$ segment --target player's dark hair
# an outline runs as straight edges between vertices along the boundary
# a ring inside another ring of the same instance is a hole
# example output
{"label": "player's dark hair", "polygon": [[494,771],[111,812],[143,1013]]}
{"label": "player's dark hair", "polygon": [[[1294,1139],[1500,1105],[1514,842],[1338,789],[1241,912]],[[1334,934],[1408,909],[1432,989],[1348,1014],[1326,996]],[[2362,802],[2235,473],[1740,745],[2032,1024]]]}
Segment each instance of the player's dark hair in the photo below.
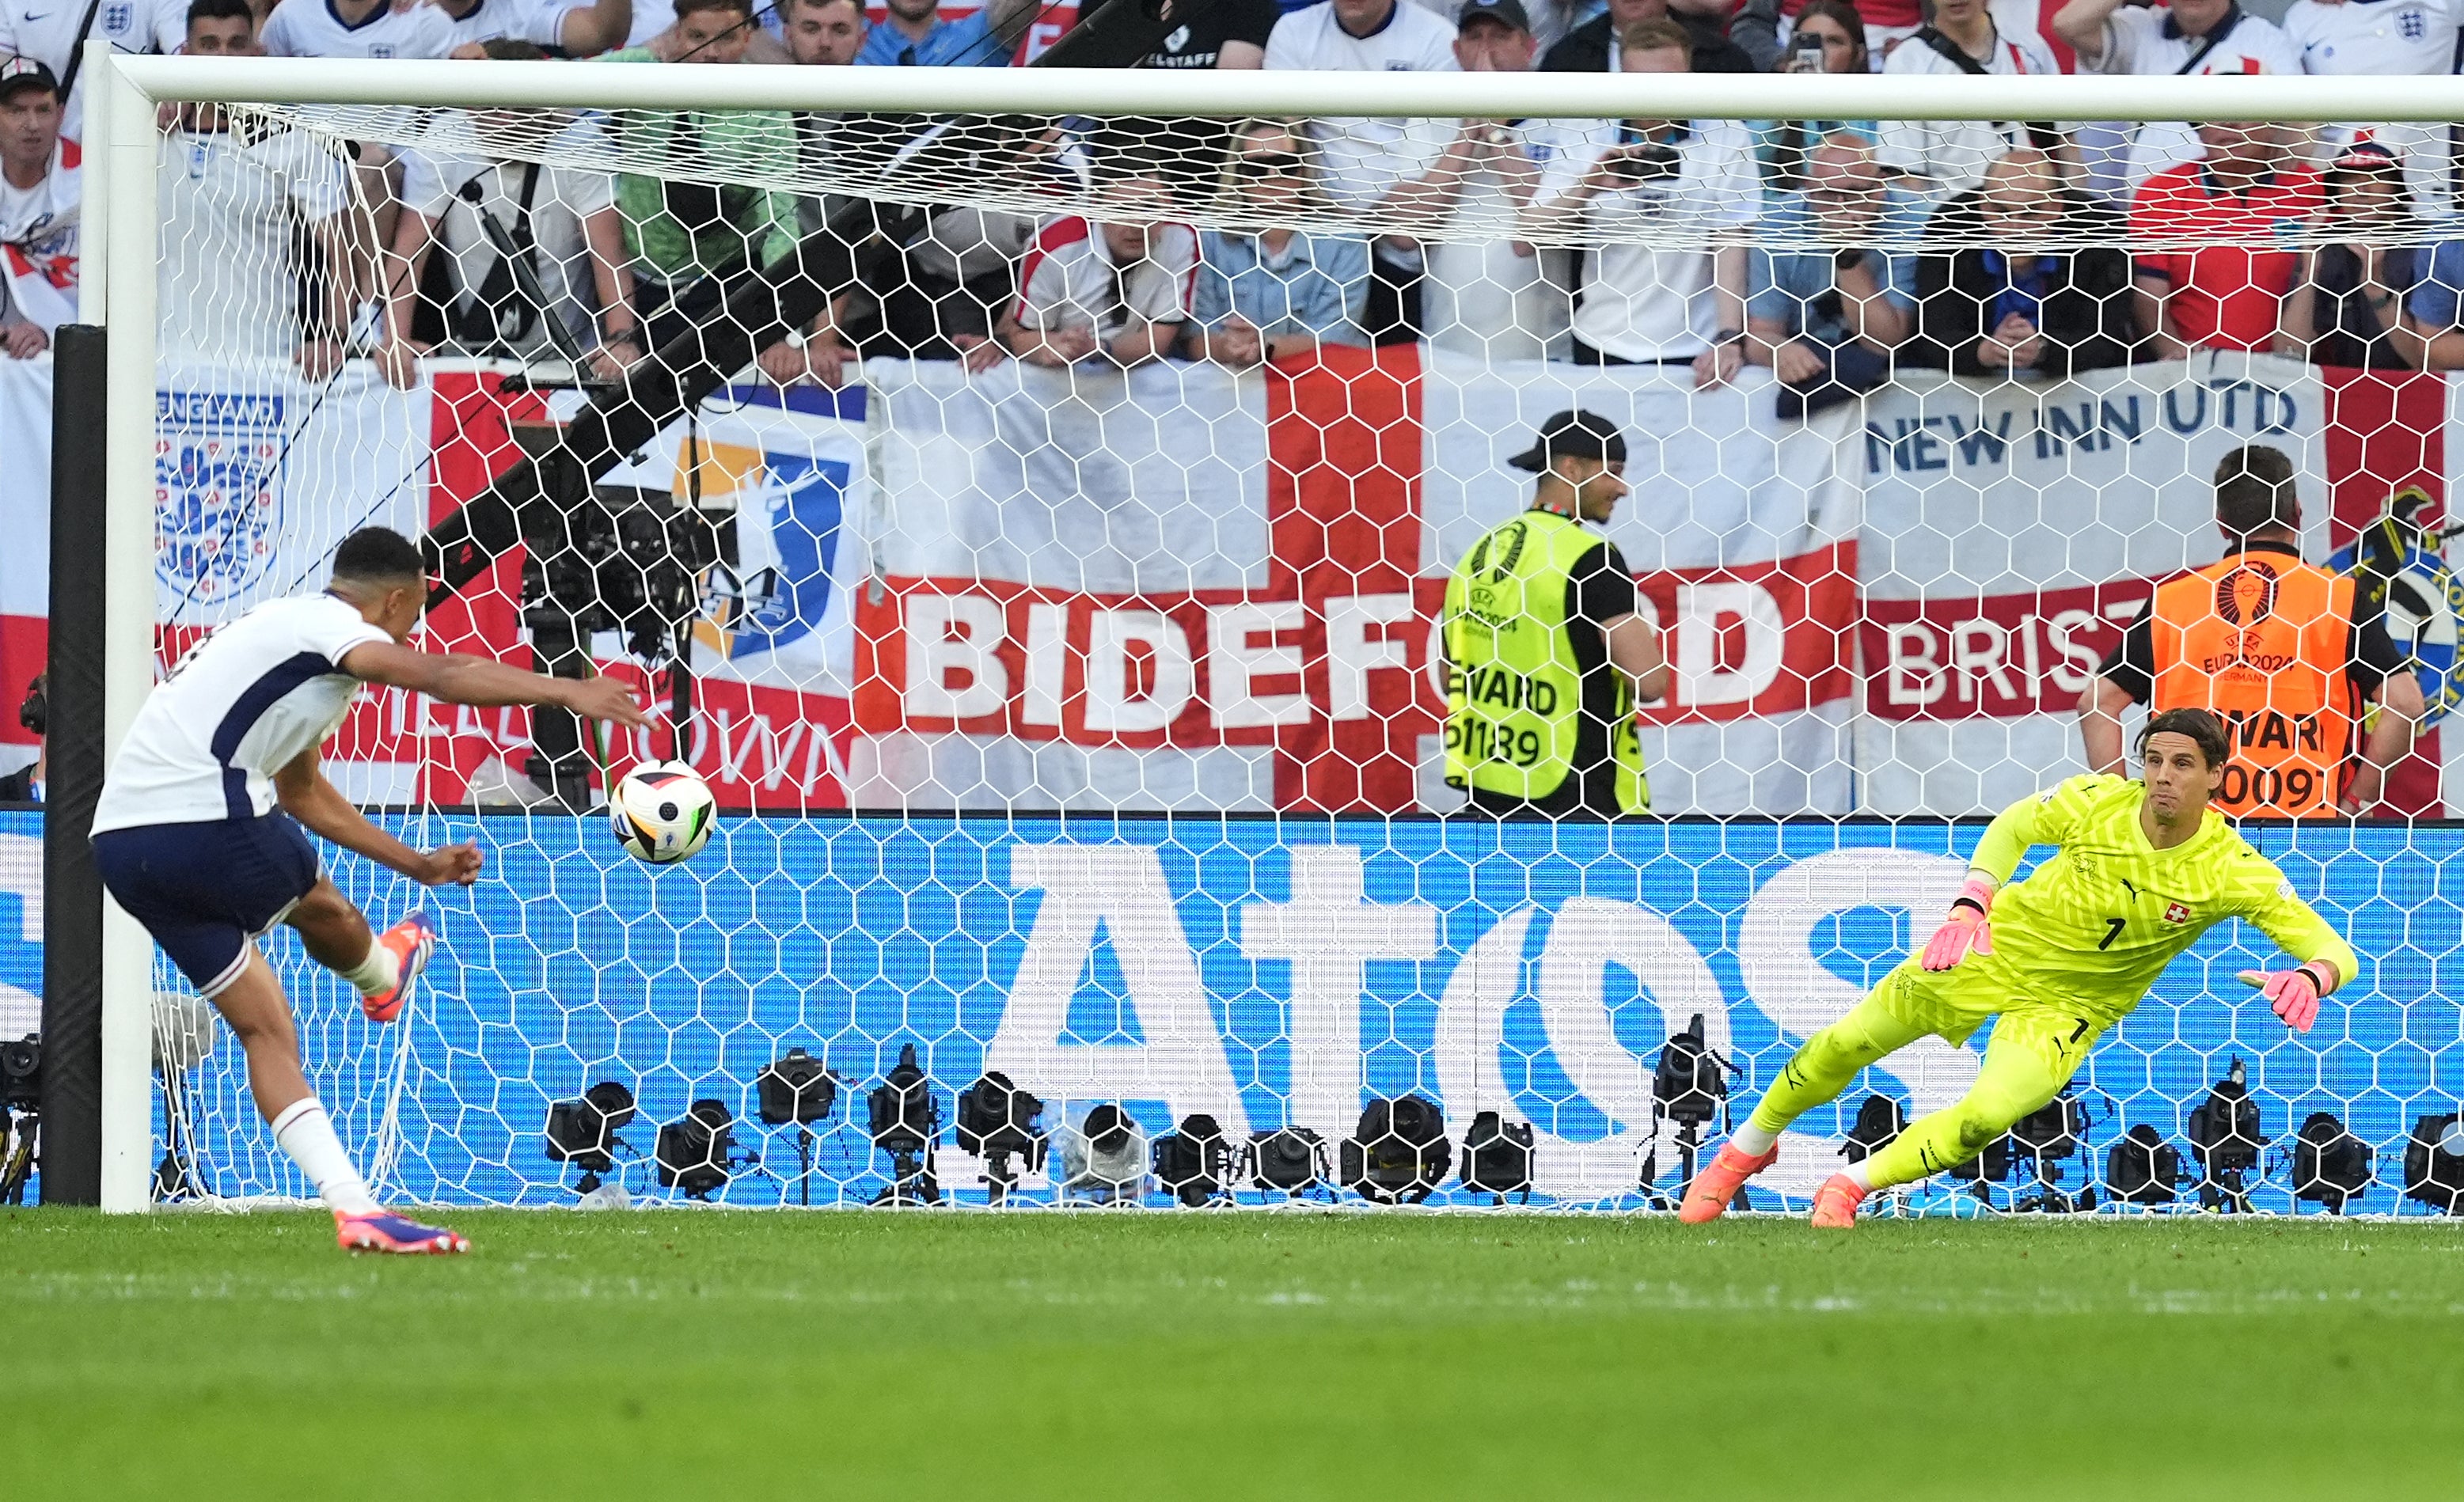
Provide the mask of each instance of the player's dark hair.
{"label": "player's dark hair", "polygon": [[673,10],[678,18],[700,11],[718,11],[739,14],[749,19],[755,11],[755,0],[673,0]]}
{"label": "player's dark hair", "polygon": [[2199,749],[2204,763],[2209,770],[2220,769],[2230,758],[2231,745],[2230,735],[2222,720],[2211,710],[2185,707],[2156,712],[2147,718],[2137,739],[2135,750],[2137,755],[2144,760],[2149,739],[2156,734],[2174,733],[2189,737]]}
{"label": "player's dark hair", "polygon": [[201,20],[237,19],[248,21],[253,33],[255,27],[255,14],[248,0],[192,0],[186,11],[186,24],[190,27]]}
{"label": "player's dark hair", "polygon": [[375,583],[417,582],[424,578],[423,563],[416,546],[398,533],[384,527],[370,527],[353,533],[343,540],[335,553],[332,575],[336,582],[349,580]]}
{"label": "player's dark hair", "polygon": [[2242,540],[2269,530],[2299,531],[2300,507],[2295,486],[2294,462],[2282,450],[2263,445],[2250,445],[2230,451],[2218,463],[2213,473],[2217,522],[2223,531]]}

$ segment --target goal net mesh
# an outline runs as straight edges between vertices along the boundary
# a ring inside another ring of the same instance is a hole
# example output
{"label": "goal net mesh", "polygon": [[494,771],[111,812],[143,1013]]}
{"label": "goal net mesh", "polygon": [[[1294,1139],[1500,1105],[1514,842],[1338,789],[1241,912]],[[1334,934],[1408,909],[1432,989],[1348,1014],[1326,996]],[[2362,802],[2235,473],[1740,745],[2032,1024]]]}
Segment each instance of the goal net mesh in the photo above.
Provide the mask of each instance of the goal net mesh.
{"label": "goal net mesh", "polygon": [[[1630,1208],[1662,1203],[1807,1035],[1850,1007],[1930,931],[1987,815],[2088,768],[2078,708],[2133,672],[2109,663],[2164,581],[2221,558],[2213,476],[2226,454],[2261,445],[2291,462],[2301,555],[2351,577],[2429,709],[2366,817],[2245,826],[2368,967],[2296,1038],[2233,980],[2273,954],[2255,929],[2219,926],[2098,1045],[2066,1096],[1969,1168],[1902,1197],[1918,1213],[2103,1207],[2404,1209],[2406,1142],[2452,1106],[2464,1049],[2439,976],[2459,942],[2442,746],[2459,593],[2444,559],[2447,378],[2420,371],[2453,326],[2443,129],[2024,125],[1711,121],[1155,120],[188,105],[162,132],[158,577],[164,659],[258,601],[320,587],[335,544],[364,524],[425,538],[440,579],[418,645],[638,683],[656,723],[612,743],[558,717],[365,695],[326,752],[326,774],[413,845],[476,840],[489,864],[476,887],[431,892],[333,850],[326,870],[380,925],[425,905],[444,942],[406,1017],[380,1027],[281,930],[265,942],[297,1003],[311,1078],[381,1190],[415,1201],[538,1205],[708,1196],[733,1204],[1243,1203],[1395,1198]],[[1633,582],[1607,594],[1660,628],[1672,685],[1638,713],[1647,817],[1484,820],[1447,780],[1438,618],[1458,560],[1534,496],[1516,457],[1570,407],[1617,430],[1632,492],[1598,528]],[[163,1194],[224,1202],[304,1192],[249,1102],[242,1060],[159,959]],[[1958,1099],[1979,1054],[1932,1039],[1892,1057],[1794,1126],[1753,1205],[1792,1208],[1890,1122]],[[2353,776],[2371,713],[2285,689],[2248,714],[2228,795],[2314,813]],[[725,811],[709,849],[674,867],[636,864],[589,811],[627,765],[673,756],[698,768]],[[2320,1194],[2314,1113],[2366,1144],[2367,1181]],[[2131,1167],[2137,1128],[2180,1159],[2161,1193]],[[2255,622],[2271,605],[2263,568],[2218,595]],[[2130,155],[2164,135],[2233,181]],[[1442,1111],[1443,1171],[1415,1130],[1411,1096]]]}

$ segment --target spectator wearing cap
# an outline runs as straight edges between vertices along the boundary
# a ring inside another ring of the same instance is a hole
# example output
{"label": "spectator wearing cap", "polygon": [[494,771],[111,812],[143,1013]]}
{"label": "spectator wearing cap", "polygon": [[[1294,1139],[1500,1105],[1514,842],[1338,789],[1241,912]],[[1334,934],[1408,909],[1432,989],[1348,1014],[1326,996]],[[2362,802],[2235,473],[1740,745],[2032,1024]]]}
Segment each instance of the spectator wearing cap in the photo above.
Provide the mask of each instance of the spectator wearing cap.
{"label": "spectator wearing cap", "polygon": [[44,63],[62,83],[64,134],[81,140],[86,76],[78,61],[81,44],[88,40],[107,41],[118,54],[175,53],[180,51],[188,0],[104,0],[100,3],[24,4],[0,8],[0,58],[20,56]]}
{"label": "spectator wearing cap", "polygon": [[2270,351],[2282,325],[2282,304],[2300,262],[2297,250],[2274,248],[2284,225],[2307,220],[2319,209],[2322,197],[2318,174],[2292,163],[2283,126],[2270,122],[2202,122],[2196,130],[2206,155],[2151,176],[2136,194],[2129,218],[2141,334],[2149,341],[2144,353],[2157,359],[2184,359],[2194,348]]}
{"label": "spectator wearing cap", "polygon": [[62,134],[58,81],[48,65],[27,56],[0,60],[0,284],[5,284],[5,310],[0,310],[0,352],[12,359],[31,359],[49,348],[54,328],[77,315],[81,180],[79,143]]}
{"label": "spectator wearing cap", "polygon": [[1472,811],[1489,816],[1607,817],[1650,811],[1635,707],[1666,694],[1669,675],[1661,642],[1621,552],[1598,533],[1625,494],[1626,443],[1614,424],[1597,414],[1573,408],[1551,415],[1530,448],[1507,462],[1538,475],[1529,509],[1485,533],[1462,557],[1449,580],[1441,618],[1439,652],[1448,708],[1444,739],[1445,781],[1466,794]]}
{"label": "spectator wearing cap", "polygon": [[[2464,0],[2293,0],[2280,24],[2305,73],[2322,76],[2445,76],[2456,70],[2459,19],[2464,17]],[[2371,138],[2387,147],[2404,163],[2415,210],[2424,218],[2443,218],[2453,202],[2450,175],[2453,159],[2446,124],[2408,123],[2327,126],[2321,134],[2321,161],[2331,161],[2355,140]]]}
{"label": "spectator wearing cap", "polygon": [[[1748,236],[1759,209],[1761,194],[1750,136],[1738,120],[1630,120],[1572,123],[1551,137],[1532,207],[1525,213],[1533,240],[1563,240],[1578,234],[1594,248],[1584,254],[1580,299],[1572,318],[1571,359],[1577,364],[1688,365],[1698,387],[1719,384],[1734,376],[1743,359]],[[1619,65],[1627,74],[1685,73],[1691,56],[1687,33],[1665,20],[1639,24],[1623,37]]]}
{"label": "spectator wearing cap", "polygon": [[1036,10],[1032,0],[992,0],[963,19],[946,22],[939,17],[937,0],[887,0],[885,15],[869,32],[854,61],[861,66],[1009,66],[1019,41]]}
{"label": "spectator wearing cap", "polygon": [[[1239,368],[1311,356],[1321,343],[1367,344],[1360,319],[1369,296],[1369,250],[1360,239],[1309,232],[1283,226],[1249,231],[1209,229],[1201,233],[1190,323],[1184,337],[1188,354]],[[1293,125],[1256,120],[1237,129],[1226,170],[1229,181],[1225,201],[1243,219],[1302,216],[1322,207],[1314,178],[1313,143]]]}
{"label": "spectator wearing cap", "polygon": [[2049,153],[2021,146],[1992,163],[1980,186],[1940,207],[1926,225],[1927,250],[1917,260],[1915,294],[1919,311],[1917,337],[1902,351],[1902,365],[1947,369],[1957,375],[2025,381],[2057,379],[2129,363],[2140,342],[2131,263],[2120,216],[2074,186]]}
{"label": "spectator wearing cap", "polygon": [[2315,226],[2322,241],[2299,251],[2299,268],[2285,302],[2276,351],[2322,365],[2383,370],[2410,370],[2424,367],[2427,341],[2406,316],[2407,304],[2429,274],[2431,257],[2426,247],[2389,242],[2416,229],[2403,163],[2376,140],[2360,140],[2346,145],[2322,175],[2323,206]]}
{"label": "spectator wearing cap", "polygon": [[[1879,136],[1881,163],[1909,186],[1939,201],[1969,190],[1982,180],[1986,166],[2013,147],[2025,144],[2068,149],[2062,134],[2052,122],[1917,120],[1884,120]],[[1906,77],[1969,76],[2024,76],[2057,75],[2060,70],[2041,37],[2033,31],[2005,33],[1985,0],[1933,0],[1931,21],[1891,52],[1882,68],[1885,75]]]}
{"label": "spectator wearing cap", "polygon": [[[1426,250],[1423,302],[1427,337],[1434,346],[1496,360],[1563,358],[1572,301],[1572,253],[1498,235],[1495,227],[1510,224],[1529,203],[1541,178],[1536,153],[1545,148],[1544,121],[1476,120],[1464,121],[1439,172],[1431,174],[1430,214],[1443,214],[1451,232],[1437,233]],[[1457,18],[1456,58],[1463,72],[1529,72],[1537,51],[1523,0],[1468,0]]]}
{"label": "spectator wearing cap", "polygon": [[1763,71],[1777,60],[1777,43],[1767,37],[1768,54],[1759,57],[1731,37],[1727,23],[1727,5],[1709,0],[1685,0],[1682,11],[1675,0],[1609,0],[1605,11],[1571,31],[1546,52],[1540,64],[1540,72],[1620,73],[1625,35],[1634,26],[1648,21],[1673,21],[1686,35],[1692,73],[1748,73]]}
{"label": "spectator wearing cap", "polygon": [[[2053,18],[2054,31],[2076,50],[2079,71],[2140,76],[2219,76],[2291,75],[2303,71],[2298,54],[2281,30],[2234,0],[2176,0],[2162,10],[2117,0],[2071,0]],[[2092,193],[2124,199],[2154,174],[2199,156],[2202,137],[2179,122],[2149,122],[2118,134],[2104,130],[2081,132],[2080,146]]]}
{"label": "spectator wearing cap", "polygon": [[1810,415],[1880,385],[1890,374],[1893,353],[1914,326],[1912,248],[1923,221],[1921,206],[1888,196],[1872,143],[1850,132],[1825,137],[1808,156],[1805,187],[1774,204],[1762,228],[1771,248],[1759,244],[1750,251],[1746,356],[1748,362],[1771,366],[1782,385],[1777,414],[1786,419]]}

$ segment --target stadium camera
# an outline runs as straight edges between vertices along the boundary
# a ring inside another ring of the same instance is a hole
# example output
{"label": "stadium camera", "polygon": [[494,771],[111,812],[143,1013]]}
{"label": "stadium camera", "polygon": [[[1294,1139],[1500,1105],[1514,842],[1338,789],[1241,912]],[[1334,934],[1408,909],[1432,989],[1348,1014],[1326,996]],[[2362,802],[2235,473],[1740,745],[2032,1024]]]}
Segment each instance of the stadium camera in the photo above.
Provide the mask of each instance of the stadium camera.
{"label": "stadium camera", "polygon": [[2248,1091],[2246,1065],[2237,1055],[2231,1061],[2225,1078],[2217,1082],[2189,1117],[2185,1126],[2200,1174],[2197,1192],[2204,1209],[2247,1213],[2251,1206],[2243,1177],[2256,1169],[2268,1139],[2262,1135],[2258,1106]]}
{"label": "stadium camera", "polygon": [[1154,1170],[1159,1185],[1188,1208],[1231,1201],[1230,1183],[1235,1171],[1235,1153],[1216,1118],[1206,1113],[1185,1116],[1175,1133],[1162,1138],[1155,1144]]}
{"label": "stadium camera", "polygon": [[2019,1212],[2073,1213],[2093,1209],[2097,1199],[2092,1184],[2084,1184],[2076,1194],[2060,1187],[2061,1165],[2074,1158],[2081,1160],[2082,1179],[2088,1176],[2084,1143],[2088,1121],[2084,1105],[2066,1086],[2057,1097],[2013,1123],[2009,1136],[2013,1157],[2027,1164],[2033,1177],[2032,1191],[2016,1199],[2013,1209]]}
{"label": "stadium camera", "polygon": [[1341,1181],[1363,1198],[1377,1204],[1422,1203],[1444,1181],[1452,1162],[1441,1107],[1416,1095],[1397,1099],[1376,1098],[1365,1105],[1353,1137],[1339,1144]]}
{"label": "stadium camera", "polygon": [[1464,1139],[1461,1181],[1466,1190],[1489,1195],[1493,1204],[1502,1205],[1508,1195],[1519,1195],[1523,1204],[1529,1203],[1532,1183],[1534,1130],[1529,1121],[1507,1122],[1495,1109],[1477,1112]]}
{"label": "stadium camera", "polygon": [[1142,1194],[1148,1164],[1148,1143],[1134,1120],[1119,1105],[1108,1102],[1094,1106],[1077,1127],[1064,1126],[1058,1134],[1063,1195],[1085,1195],[1101,1203],[1135,1205]]}
{"label": "stadium camera", "polygon": [[[1654,1110],[1652,1146],[1646,1150],[1639,1176],[1640,1186],[1654,1208],[1669,1208],[1669,1198],[1656,1189],[1658,1127],[1661,1120],[1677,1122],[1676,1146],[1680,1155],[1681,1187],[1694,1180],[1704,1127],[1718,1119],[1727,1095],[1728,1062],[1706,1045],[1705,1013],[1693,1013],[1686,1029],[1672,1034],[1662,1049],[1652,1077]],[[1751,1208],[1742,1193],[1733,1205],[1740,1209]]]}
{"label": "stadium camera", "polygon": [[941,1115],[928,1077],[919,1064],[913,1044],[903,1045],[897,1063],[868,1097],[868,1130],[875,1147],[892,1158],[892,1179],[874,1196],[873,1205],[899,1206],[938,1203],[940,1193],[934,1172],[931,1150],[937,1143]]}
{"label": "stadium camera", "polygon": [[1246,1147],[1247,1173],[1257,1187],[1297,1197],[1327,1184],[1331,1176],[1324,1139],[1311,1128],[1288,1126],[1272,1131],[1253,1134]]}
{"label": "stadium camera", "polygon": [[42,1052],[39,1035],[31,1034],[19,1040],[0,1043],[0,1204],[22,1205],[25,1189],[32,1173],[39,1132]]}
{"label": "stadium camera", "polygon": [[2464,1212],[2464,1113],[2420,1116],[2404,1151],[2404,1195],[2448,1215]]}
{"label": "stadium camera", "polygon": [[2331,1215],[2343,1213],[2348,1202],[2365,1192],[2373,1179],[2374,1154],[2369,1145],[2348,1130],[2335,1114],[2323,1110],[2311,1112],[2298,1127],[2292,1145],[2292,1182],[2296,1200],[2318,1203]]}
{"label": "stadium camera", "polygon": [[2163,1140],[2157,1128],[2144,1122],[2129,1128],[2107,1151],[2104,1182],[2114,1202],[2148,1206],[2173,1203],[2182,1172],[2179,1149]]}
{"label": "stadium camera", "polygon": [[705,1200],[725,1186],[731,1176],[730,1157],[733,1150],[733,1115],[722,1101],[707,1099],[693,1101],[683,1117],[659,1126],[653,1148],[658,1183],[663,1186],[681,1188],[691,1199]]}
{"label": "stadium camera", "polygon": [[635,1099],[624,1085],[613,1081],[601,1081],[590,1086],[581,1098],[554,1101],[550,1103],[545,1130],[546,1155],[552,1161],[572,1163],[583,1171],[576,1189],[586,1197],[601,1188],[602,1176],[613,1170],[613,1150],[621,1144],[615,1134],[636,1116]]}
{"label": "stadium camera", "polygon": [[989,1204],[1001,1205],[1019,1178],[1011,1166],[1011,1159],[1024,1156],[1028,1172],[1043,1167],[1046,1140],[1036,1122],[1045,1102],[1013,1084],[1004,1074],[989,1071],[958,1097],[956,1108],[956,1129],[958,1147],[982,1159]]}
{"label": "stadium camera", "polygon": [[755,1081],[758,1117],[767,1125],[795,1124],[799,1161],[799,1204],[808,1207],[814,1142],[811,1124],[825,1120],[834,1106],[839,1080],[824,1064],[801,1047],[794,1047],[763,1069]]}

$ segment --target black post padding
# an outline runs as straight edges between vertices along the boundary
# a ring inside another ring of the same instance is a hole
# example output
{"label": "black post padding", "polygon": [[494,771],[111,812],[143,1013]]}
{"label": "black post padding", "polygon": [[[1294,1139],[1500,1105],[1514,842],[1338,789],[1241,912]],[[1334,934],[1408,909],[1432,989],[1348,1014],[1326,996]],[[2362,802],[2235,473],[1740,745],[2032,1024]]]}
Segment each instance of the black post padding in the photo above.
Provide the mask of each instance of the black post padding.
{"label": "black post padding", "polygon": [[44,810],[44,913],[40,1193],[46,1204],[99,1204],[101,1176],[102,889],[88,838],[104,776],[106,443],[105,333],[99,326],[73,324],[57,328],[54,340],[47,777]]}

